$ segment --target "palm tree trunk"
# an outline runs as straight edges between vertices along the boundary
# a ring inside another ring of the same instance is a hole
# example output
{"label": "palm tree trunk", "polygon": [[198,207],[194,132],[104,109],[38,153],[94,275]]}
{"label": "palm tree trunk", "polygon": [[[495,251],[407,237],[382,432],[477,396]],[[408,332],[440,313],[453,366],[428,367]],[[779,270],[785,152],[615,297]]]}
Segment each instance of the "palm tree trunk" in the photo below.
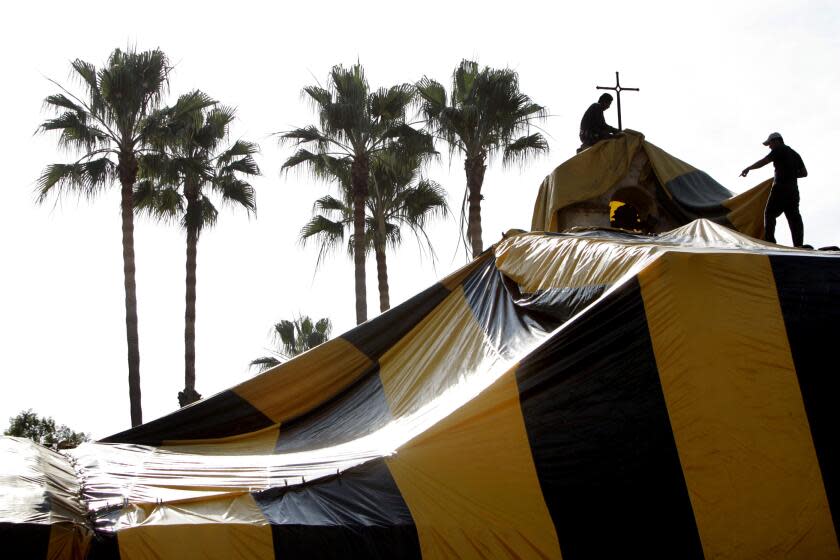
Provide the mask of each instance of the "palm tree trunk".
{"label": "palm tree trunk", "polygon": [[357,325],[367,321],[366,283],[365,270],[365,204],[368,192],[369,164],[367,157],[358,157],[353,160],[351,171],[351,179],[353,191],[354,231],[354,256],[356,311]]}
{"label": "palm tree trunk", "polygon": [[140,376],[140,363],[137,306],[136,287],[136,272],[134,247],[133,200],[133,186],[136,179],[138,164],[133,154],[125,155],[120,154],[118,169],[121,186],[121,208],[125,298],[129,396],[130,402],[130,414],[132,427],[142,424],[142,414]]}
{"label": "palm tree trunk", "polygon": [[[183,407],[200,399],[201,395],[196,392],[195,387],[195,333],[196,311],[196,278],[198,231],[196,225],[188,220],[187,227],[186,274],[185,329],[184,333],[185,349],[185,387],[178,395],[179,404]],[[196,199],[188,198],[187,216],[193,215],[198,211]]]}
{"label": "palm tree trunk", "polygon": [[482,155],[465,159],[465,168],[468,192],[468,222],[467,237],[471,244],[473,258],[477,258],[483,251],[481,217],[481,190],[486,169],[485,160],[484,156]]}
{"label": "palm tree trunk", "polygon": [[390,309],[388,277],[386,255],[385,250],[386,246],[385,239],[385,222],[384,217],[379,216],[377,220],[377,230],[374,235],[375,235],[374,249],[376,258],[378,278],[378,284],[380,300],[380,312],[384,312]]}

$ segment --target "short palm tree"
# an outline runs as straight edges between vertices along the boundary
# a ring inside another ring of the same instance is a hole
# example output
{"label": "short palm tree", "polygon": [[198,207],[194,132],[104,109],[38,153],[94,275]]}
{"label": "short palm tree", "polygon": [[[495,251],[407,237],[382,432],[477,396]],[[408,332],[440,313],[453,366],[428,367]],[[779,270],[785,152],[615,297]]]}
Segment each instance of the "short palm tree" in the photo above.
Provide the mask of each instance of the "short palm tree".
{"label": "short palm tree", "polygon": [[311,349],[329,340],[332,328],[331,321],[327,318],[321,318],[315,323],[308,316],[304,315],[290,321],[282,320],[273,326],[273,338],[279,350],[273,351],[273,356],[266,356],[255,359],[249,364],[260,372],[280,364],[283,360],[287,360]]}
{"label": "short palm tree", "polygon": [[280,141],[293,142],[300,149],[283,164],[284,171],[305,163],[316,176],[323,156],[344,160],[349,165],[352,190],[355,293],[357,324],[367,320],[364,234],[365,226],[365,205],[369,193],[368,184],[370,163],[380,152],[397,143],[404,145],[423,144],[433,150],[429,137],[406,124],[406,110],[413,101],[414,89],[409,83],[371,91],[362,66],[357,64],[348,68],[338,65],[331,70],[328,87],[312,86],[304,88],[303,92],[312,102],[318,114],[320,126],[310,126],[280,133]]}
{"label": "short palm tree", "polygon": [[92,64],[76,58],[71,64],[75,77],[79,79],[84,93],[77,95],[53,81],[62,91],[45,99],[45,105],[57,113],[56,117],[45,121],[39,128],[40,132],[59,132],[59,146],[82,154],[75,162],[47,166],[37,182],[37,202],[42,203],[52,194],[78,193],[91,199],[118,181],[120,185],[127,344],[130,411],[132,427],[142,423],[139,346],[134,253],[133,189],[138,173],[138,157],[149,150],[149,115],[154,112],[167,88],[171,67],[165,54],[159,50],[139,52],[115,49],[103,67],[98,69]]}
{"label": "short palm tree", "polygon": [[[445,216],[448,212],[445,191],[436,183],[420,176],[419,171],[423,158],[422,154],[408,157],[398,151],[387,150],[371,164],[369,182],[370,192],[366,206],[365,251],[373,250],[376,258],[381,312],[388,310],[390,306],[386,251],[387,247],[396,248],[402,243],[401,229],[405,227],[412,231],[419,241],[423,241],[433,257],[434,251],[425,229],[428,219],[438,216]],[[345,230],[352,230],[353,216],[349,170],[334,161],[323,174],[332,173],[343,197],[338,198],[328,195],[316,201],[312,210],[317,214],[301,229],[301,240],[304,244],[313,238],[320,243],[318,265],[327,253],[343,244]],[[348,253],[352,255],[356,245],[352,241],[348,245]]]}
{"label": "short palm tree", "polygon": [[386,253],[386,247],[397,248],[402,243],[401,230],[406,226],[415,236],[419,242],[423,241],[434,259],[434,250],[425,230],[428,220],[434,217],[442,217],[448,214],[448,208],[445,191],[437,183],[420,176],[421,159],[417,157],[405,157],[387,151],[371,168],[371,191],[368,205],[371,222],[373,248],[377,263],[378,281],[380,296],[380,311],[384,312],[390,308]]}
{"label": "short palm tree", "polygon": [[481,192],[488,159],[501,151],[503,155],[503,164],[525,161],[528,157],[548,150],[548,145],[540,133],[529,133],[532,123],[547,116],[545,108],[535,103],[519,90],[518,73],[509,69],[480,68],[476,62],[463,60],[454,72],[452,89],[450,97],[440,83],[425,77],[416,84],[422,113],[431,132],[448,143],[451,157],[455,152],[463,153],[466,178],[465,202],[468,206],[468,219],[467,236],[474,259],[483,251],[481,221]]}
{"label": "short palm tree", "polygon": [[180,405],[185,406],[200,399],[201,395],[195,390],[195,340],[197,247],[201,232],[217,223],[218,211],[208,195],[212,192],[218,196],[222,204],[243,208],[250,213],[256,211],[254,188],[240,176],[255,176],[261,174],[253,156],[259,149],[255,143],[238,140],[225,147],[230,125],[236,116],[233,108],[216,106],[178,118],[185,114],[178,106],[196,104],[210,99],[198,90],[181,97],[173,108],[165,109],[155,116],[159,125],[152,140],[160,151],[140,159],[142,180],[138,182],[135,191],[135,202],[138,209],[164,221],[179,220],[186,234],[186,278],[185,343],[185,386],[178,396]]}

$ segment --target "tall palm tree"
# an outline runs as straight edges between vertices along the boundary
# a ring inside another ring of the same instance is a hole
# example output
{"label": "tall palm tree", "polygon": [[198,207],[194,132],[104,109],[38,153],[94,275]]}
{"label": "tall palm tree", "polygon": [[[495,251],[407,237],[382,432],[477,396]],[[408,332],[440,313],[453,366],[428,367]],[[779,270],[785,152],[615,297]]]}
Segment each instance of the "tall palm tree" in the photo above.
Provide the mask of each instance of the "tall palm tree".
{"label": "tall palm tree", "polygon": [[255,359],[250,363],[251,367],[256,367],[261,372],[280,364],[283,360],[287,360],[311,349],[327,341],[331,335],[332,325],[329,318],[321,318],[315,323],[308,316],[304,315],[292,320],[282,320],[273,326],[273,338],[279,349],[273,352],[274,356],[266,356]]}
{"label": "tall palm tree", "polygon": [[425,77],[416,84],[423,115],[431,132],[449,144],[450,156],[457,152],[463,154],[466,177],[465,202],[468,206],[467,238],[471,246],[474,259],[483,251],[481,221],[481,191],[488,160],[501,150],[504,164],[525,161],[528,157],[548,150],[548,145],[540,133],[529,133],[532,122],[546,117],[546,110],[519,91],[518,73],[509,69],[480,68],[476,62],[463,60],[454,72],[451,95],[447,98],[447,92],[440,83]]}
{"label": "tall palm tree", "polygon": [[158,125],[152,138],[153,144],[159,148],[159,152],[140,158],[140,172],[142,177],[135,189],[135,203],[138,209],[164,221],[178,219],[186,234],[186,271],[185,342],[185,387],[178,395],[180,405],[185,406],[200,399],[201,395],[195,389],[195,339],[197,247],[201,231],[216,225],[219,211],[208,196],[212,192],[219,196],[222,204],[243,208],[250,213],[256,211],[254,188],[240,176],[255,176],[261,174],[253,156],[259,149],[255,143],[238,140],[225,147],[230,125],[235,117],[235,109],[218,106],[187,114],[179,107],[213,100],[198,90],[180,97],[175,106],[161,111],[154,117]]}
{"label": "tall palm tree", "polygon": [[[337,64],[330,72],[328,87],[312,86],[304,88],[303,92],[312,102],[318,114],[320,127],[310,126],[280,133],[281,141],[292,142],[300,148],[281,167],[286,170],[305,163],[317,178],[322,156],[343,160],[349,165],[352,189],[354,261],[356,308],[356,319],[359,324],[367,320],[364,236],[365,222],[365,205],[368,195],[369,170],[371,162],[383,150],[396,143],[405,145],[424,144],[433,150],[429,137],[406,124],[406,110],[413,100],[414,88],[407,83],[371,91],[362,66],[357,64],[347,68]],[[311,150],[300,146],[310,146]]]}
{"label": "tall palm tree", "polygon": [[118,181],[120,185],[127,345],[130,410],[132,427],[142,423],[139,346],[135,270],[133,207],[133,190],[138,170],[138,157],[148,149],[148,116],[157,108],[168,85],[168,77],[171,67],[165,54],[159,50],[139,52],[115,49],[103,67],[98,69],[91,63],[78,59],[71,63],[75,77],[79,79],[84,92],[77,96],[53,80],[61,92],[45,98],[45,106],[58,115],[42,123],[38,132],[59,132],[59,147],[77,151],[82,156],[73,163],[48,165],[37,181],[37,202],[42,203],[53,193],[60,195],[74,191],[90,199]]}
{"label": "tall palm tree", "polygon": [[[436,183],[420,176],[419,171],[423,157],[417,154],[410,157],[393,150],[384,151],[371,165],[369,182],[370,192],[366,205],[365,252],[372,250],[376,256],[381,313],[390,308],[386,247],[397,248],[402,242],[401,228],[408,227],[419,241],[424,242],[432,257],[435,253],[424,229],[429,218],[448,214],[445,191]],[[345,230],[352,230],[353,219],[352,196],[349,169],[338,162],[333,162],[322,173],[332,173],[341,190],[342,199],[328,195],[316,200],[313,210],[317,214],[301,229],[301,240],[304,244],[312,237],[320,242],[318,265],[326,254],[343,243]],[[356,248],[352,240],[348,247],[348,253],[352,255]]]}

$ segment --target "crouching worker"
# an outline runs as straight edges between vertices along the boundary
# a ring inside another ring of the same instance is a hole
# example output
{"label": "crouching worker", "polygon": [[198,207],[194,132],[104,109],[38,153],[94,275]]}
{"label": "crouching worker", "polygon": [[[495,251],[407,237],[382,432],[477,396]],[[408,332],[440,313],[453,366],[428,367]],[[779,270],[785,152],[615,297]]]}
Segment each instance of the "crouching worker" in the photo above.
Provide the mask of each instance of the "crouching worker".
{"label": "crouching worker", "polygon": [[582,118],[580,126],[580,139],[582,144],[578,151],[579,152],[595,144],[599,141],[605,139],[612,138],[620,134],[619,130],[608,125],[605,120],[604,113],[612,104],[613,98],[609,93],[604,93],[599,98],[597,103],[594,103],[587,109]]}
{"label": "crouching worker", "polygon": [[799,247],[803,246],[804,228],[799,208],[800,199],[797,179],[807,177],[807,171],[802,159],[797,152],[785,144],[782,137],[777,131],[770,134],[763,144],[769,147],[771,151],[768,155],[743,170],[740,175],[745,178],[749,171],[762,167],[772,161],[775,169],[774,179],[769,198],[765,210],[764,218],[765,240],[776,244],[775,229],[777,217],[784,213],[789,225],[794,246]]}

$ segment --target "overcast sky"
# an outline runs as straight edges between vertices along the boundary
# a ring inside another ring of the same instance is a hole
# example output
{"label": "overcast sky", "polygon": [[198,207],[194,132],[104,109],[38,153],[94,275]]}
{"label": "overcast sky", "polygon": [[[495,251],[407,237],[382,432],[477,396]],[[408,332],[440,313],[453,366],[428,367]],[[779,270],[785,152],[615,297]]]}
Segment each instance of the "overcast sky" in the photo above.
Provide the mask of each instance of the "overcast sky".
{"label": "overcast sky", "polygon": [[[351,262],[341,252],[315,270],[316,249],[298,244],[298,231],[311,215],[311,202],[329,191],[303,174],[280,175],[280,166],[293,148],[278,146],[271,133],[316,122],[300,88],[325,79],[332,64],[362,62],[373,87],[415,81],[425,75],[447,84],[462,57],[519,71],[522,90],[551,111],[544,125],[552,152],[522,168],[501,169],[496,161],[486,173],[482,211],[485,247],[510,228],[529,228],[535,195],[543,177],[575,153],[580,116],[597,95],[595,85],[613,85],[615,71],[620,71],[623,85],[642,89],[622,95],[623,123],[672,154],[705,171],[731,190],[741,193],[773,174],[770,166],[740,179],[739,171],[767,154],[760,141],[776,130],[802,155],[811,175],[800,183],[806,242],[816,246],[839,244],[840,185],[836,177],[840,43],[840,5],[837,1],[683,2],[369,2],[269,3],[257,2],[25,2],[6,12],[0,36],[4,80],[0,94],[6,112],[0,137],[4,174],[0,222],[0,425],[27,407],[99,438],[129,427],[123,281],[118,191],[113,191],[91,202],[69,198],[36,207],[33,193],[35,180],[47,164],[70,161],[71,155],[58,151],[55,136],[32,135],[43,118],[42,98],[57,91],[47,77],[69,85],[69,62],[78,57],[100,66],[115,47],[162,48],[176,66],[171,81],[171,99],[196,87],[239,110],[233,137],[260,142],[262,177],[256,179],[258,217],[223,211],[215,229],[203,235],[198,249],[197,390],[206,397],[250,377],[248,362],[266,353],[272,323],[301,313],[332,318],[336,336],[355,324]],[[184,235],[178,228],[137,219],[135,232],[143,407],[146,422],[174,410],[183,381]],[[412,240],[389,258],[391,301],[395,306],[467,261],[457,249],[457,220],[450,217],[429,227],[439,260],[421,259]],[[447,188],[456,219],[464,188],[463,161],[444,158],[426,174]],[[368,261],[369,318],[378,314],[375,262]],[[790,244],[789,230],[782,217],[777,232],[780,243]],[[607,121],[617,125],[614,104]]]}

